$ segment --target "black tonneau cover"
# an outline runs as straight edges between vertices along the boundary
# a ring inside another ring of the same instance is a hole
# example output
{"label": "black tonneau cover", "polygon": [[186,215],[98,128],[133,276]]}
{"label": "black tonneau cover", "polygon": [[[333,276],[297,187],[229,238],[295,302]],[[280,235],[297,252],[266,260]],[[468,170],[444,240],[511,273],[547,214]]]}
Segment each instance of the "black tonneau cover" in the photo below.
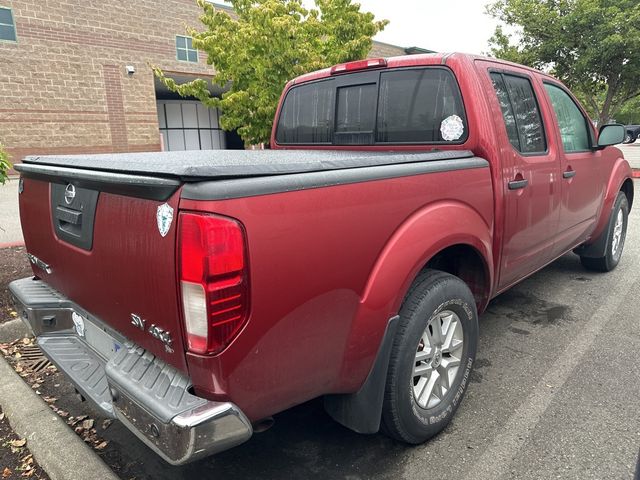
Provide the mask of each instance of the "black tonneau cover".
{"label": "black tonneau cover", "polygon": [[50,156],[31,156],[24,159],[25,164],[38,165],[152,177],[175,178],[185,182],[316,172],[399,164],[468,158],[474,155],[469,151],[439,151],[408,153],[317,150],[210,150],[205,151],[155,152],[88,155]]}

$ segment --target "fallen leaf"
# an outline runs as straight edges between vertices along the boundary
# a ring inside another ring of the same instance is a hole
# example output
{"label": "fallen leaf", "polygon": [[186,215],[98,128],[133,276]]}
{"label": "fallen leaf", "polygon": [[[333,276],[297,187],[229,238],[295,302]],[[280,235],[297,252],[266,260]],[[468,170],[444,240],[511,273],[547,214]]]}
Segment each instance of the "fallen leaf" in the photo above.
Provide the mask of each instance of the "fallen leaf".
{"label": "fallen leaf", "polygon": [[82,421],[88,418],[88,415],[81,415],[77,417],[76,418],[77,421]]}
{"label": "fallen leaf", "polygon": [[112,424],[112,420],[108,419],[107,419],[102,422],[102,429],[105,430]]}
{"label": "fallen leaf", "polygon": [[9,312],[12,317],[16,318],[18,316],[17,312],[13,311],[11,311]]}
{"label": "fallen leaf", "polygon": [[5,467],[3,471],[2,477],[5,478],[7,478],[12,475],[12,471],[7,467]]}
{"label": "fallen leaf", "polygon": [[10,441],[10,445],[13,447],[18,448],[23,447],[25,446],[27,442],[26,439],[16,439],[18,440],[14,440]]}
{"label": "fallen leaf", "polygon": [[43,398],[46,403],[53,403],[57,401],[57,398],[53,397],[45,396]]}
{"label": "fallen leaf", "polygon": [[4,420],[5,416],[5,415],[4,412],[0,413],[0,421]]}
{"label": "fallen leaf", "polygon": [[93,428],[94,422],[94,420],[92,419],[88,419],[83,421],[82,426],[85,430],[89,430]]}
{"label": "fallen leaf", "polygon": [[104,441],[94,447],[96,448],[94,449],[99,450],[103,450],[107,446],[109,442],[108,441]]}
{"label": "fallen leaf", "polygon": [[60,410],[59,409],[56,413],[60,416],[64,418],[68,416],[70,414],[66,411]]}

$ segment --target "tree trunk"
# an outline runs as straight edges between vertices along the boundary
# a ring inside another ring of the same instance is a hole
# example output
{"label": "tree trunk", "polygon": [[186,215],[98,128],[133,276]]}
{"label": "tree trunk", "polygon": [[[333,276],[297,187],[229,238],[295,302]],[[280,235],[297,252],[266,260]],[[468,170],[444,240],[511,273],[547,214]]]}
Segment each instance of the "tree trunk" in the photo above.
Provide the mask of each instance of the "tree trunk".
{"label": "tree trunk", "polygon": [[612,74],[607,80],[607,91],[604,103],[600,112],[599,120],[599,126],[606,124],[610,121],[610,114],[613,100],[618,90],[618,87],[620,76],[615,74],[615,78]]}

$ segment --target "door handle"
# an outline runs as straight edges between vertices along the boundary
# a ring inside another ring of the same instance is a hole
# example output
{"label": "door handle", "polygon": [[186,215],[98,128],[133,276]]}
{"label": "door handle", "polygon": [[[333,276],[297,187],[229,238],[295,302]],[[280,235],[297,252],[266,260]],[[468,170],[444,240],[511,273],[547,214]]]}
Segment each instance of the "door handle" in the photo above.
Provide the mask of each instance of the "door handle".
{"label": "door handle", "polygon": [[563,173],[563,177],[564,179],[568,179],[573,177],[576,175],[576,171],[574,170],[568,170],[564,172]]}
{"label": "door handle", "polygon": [[519,180],[509,181],[508,186],[509,190],[515,190],[525,188],[528,184],[528,180],[526,179],[521,179],[523,180]]}

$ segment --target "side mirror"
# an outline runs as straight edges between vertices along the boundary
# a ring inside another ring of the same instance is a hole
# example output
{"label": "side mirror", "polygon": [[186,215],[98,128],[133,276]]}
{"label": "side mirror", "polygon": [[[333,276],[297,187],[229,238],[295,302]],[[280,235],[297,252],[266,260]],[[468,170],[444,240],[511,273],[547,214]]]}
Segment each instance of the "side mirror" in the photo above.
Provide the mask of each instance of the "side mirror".
{"label": "side mirror", "polygon": [[607,146],[619,144],[623,142],[625,137],[626,130],[624,126],[620,124],[609,124],[601,126],[598,138],[597,149],[601,149]]}

